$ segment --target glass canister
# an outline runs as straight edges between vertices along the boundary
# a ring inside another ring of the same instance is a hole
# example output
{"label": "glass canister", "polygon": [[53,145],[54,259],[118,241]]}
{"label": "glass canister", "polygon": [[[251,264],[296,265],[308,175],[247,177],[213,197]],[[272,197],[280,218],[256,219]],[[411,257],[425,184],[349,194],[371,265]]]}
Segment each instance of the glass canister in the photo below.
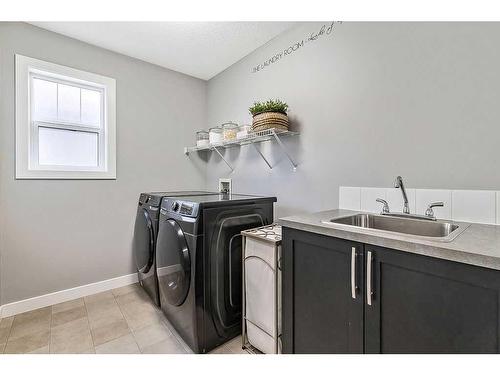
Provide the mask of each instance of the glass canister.
{"label": "glass canister", "polygon": [[201,130],[196,132],[196,145],[199,146],[205,146],[209,144],[209,132],[208,132],[204,130]]}
{"label": "glass canister", "polygon": [[212,144],[222,143],[223,140],[222,129],[221,127],[213,127],[209,129],[209,143]]}
{"label": "glass canister", "polygon": [[251,131],[251,125],[242,125],[240,126],[239,126],[236,138],[238,139],[242,139],[248,137],[248,136]]}
{"label": "glass canister", "polygon": [[237,139],[236,138],[237,133],[238,129],[238,125],[236,123],[232,122],[228,122],[223,124],[222,125],[223,140],[225,141],[229,141]]}

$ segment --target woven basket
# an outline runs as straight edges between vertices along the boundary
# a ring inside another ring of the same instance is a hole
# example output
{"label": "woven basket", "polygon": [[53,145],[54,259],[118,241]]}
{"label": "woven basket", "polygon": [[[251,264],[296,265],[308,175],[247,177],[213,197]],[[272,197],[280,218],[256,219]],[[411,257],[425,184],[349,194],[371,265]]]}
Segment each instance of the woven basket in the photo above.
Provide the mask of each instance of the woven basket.
{"label": "woven basket", "polygon": [[289,129],[289,124],[288,117],[286,114],[278,112],[263,112],[253,116],[252,131],[256,132],[266,130],[272,129],[285,130],[285,131]]}

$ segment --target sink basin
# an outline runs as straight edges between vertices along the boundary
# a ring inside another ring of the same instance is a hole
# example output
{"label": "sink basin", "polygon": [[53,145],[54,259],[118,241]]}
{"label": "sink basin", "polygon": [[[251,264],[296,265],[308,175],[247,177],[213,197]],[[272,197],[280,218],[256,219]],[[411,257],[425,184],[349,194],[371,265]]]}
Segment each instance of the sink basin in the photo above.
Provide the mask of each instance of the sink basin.
{"label": "sink basin", "polygon": [[395,217],[362,213],[333,219],[322,222],[329,224],[338,224],[343,226],[347,226],[370,229],[378,231],[391,232],[413,237],[438,241],[443,241],[447,242],[451,241],[466,229],[470,225],[462,223],[455,223],[444,221],[429,221],[425,220]]}

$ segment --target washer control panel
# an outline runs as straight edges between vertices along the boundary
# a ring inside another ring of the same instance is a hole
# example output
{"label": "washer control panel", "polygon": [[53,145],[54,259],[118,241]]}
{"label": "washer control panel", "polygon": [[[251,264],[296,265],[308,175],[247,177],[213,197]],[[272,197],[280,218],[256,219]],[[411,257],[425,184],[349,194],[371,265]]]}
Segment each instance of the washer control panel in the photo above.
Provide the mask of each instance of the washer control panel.
{"label": "washer control panel", "polygon": [[174,211],[175,212],[179,210],[179,206],[180,206],[179,202],[175,201],[172,201],[171,206],[171,211]]}
{"label": "washer control panel", "polygon": [[176,213],[183,216],[191,217],[195,217],[198,215],[199,207],[197,203],[175,199],[168,198],[163,200],[161,207],[163,212],[167,212]]}

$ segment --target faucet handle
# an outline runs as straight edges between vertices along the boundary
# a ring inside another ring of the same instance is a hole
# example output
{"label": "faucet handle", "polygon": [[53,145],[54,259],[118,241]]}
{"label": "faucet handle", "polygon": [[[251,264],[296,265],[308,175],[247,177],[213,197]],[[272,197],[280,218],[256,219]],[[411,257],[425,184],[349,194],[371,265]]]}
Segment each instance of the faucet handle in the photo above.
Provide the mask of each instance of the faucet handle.
{"label": "faucet handle", "polygon": [[434,202],[429,204],[425,212],[425,216],[427,216],[433,218],[435,217],[433,209],[435,207],[444,207],[444,202],[440,201],[436,202]]}
{"label": "faucet handle", "polygon": [[379,198],[378,199],[377,197],[376,202],[383,204],[382,210],[382,214],[385,213],[389,213],[389,206],[386,200]]}

